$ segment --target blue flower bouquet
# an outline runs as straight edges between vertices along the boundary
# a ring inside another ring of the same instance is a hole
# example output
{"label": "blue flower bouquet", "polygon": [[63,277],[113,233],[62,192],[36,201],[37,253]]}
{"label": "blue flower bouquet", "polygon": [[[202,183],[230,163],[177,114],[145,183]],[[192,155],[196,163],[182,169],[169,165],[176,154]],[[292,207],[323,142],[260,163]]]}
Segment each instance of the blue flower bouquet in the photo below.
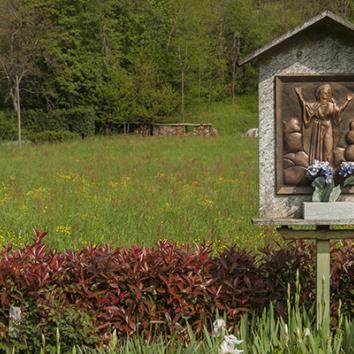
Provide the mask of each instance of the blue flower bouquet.
{"label": "blue flower bouquet", "polygon": [[[314,163],[307,168],[307,176],[310,180],[314,189],[312,197],[312,202],[333,202],[337,201],[342,191],[342,186],[338,183],[336,186],[334,179],[334,170],[330,165],[328,161],[321,161],[315,160]],[[342,162],[337,171],[338,175],[344,178],[343,187],[354,185],[354,162]]]}

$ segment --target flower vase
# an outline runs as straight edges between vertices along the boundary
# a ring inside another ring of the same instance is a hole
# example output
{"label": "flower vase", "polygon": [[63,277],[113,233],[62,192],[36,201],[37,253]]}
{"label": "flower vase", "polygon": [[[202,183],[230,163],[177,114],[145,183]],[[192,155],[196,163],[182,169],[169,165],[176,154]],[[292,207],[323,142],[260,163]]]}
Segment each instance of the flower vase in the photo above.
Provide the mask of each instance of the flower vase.
{"label": "flower vase", "polygon": [[304,220],[345,220],[354,219],[354,202],[303,202]]}

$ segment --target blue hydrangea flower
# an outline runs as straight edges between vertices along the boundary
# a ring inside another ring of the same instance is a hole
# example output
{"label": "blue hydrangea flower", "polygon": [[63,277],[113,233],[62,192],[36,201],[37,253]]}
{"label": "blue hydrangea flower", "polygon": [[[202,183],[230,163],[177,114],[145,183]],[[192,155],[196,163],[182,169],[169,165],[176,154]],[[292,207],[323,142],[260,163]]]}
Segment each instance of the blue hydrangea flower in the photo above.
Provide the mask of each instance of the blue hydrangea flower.
{"label": "blue hydrangea flower", "polygon": [[352,162],[342,162],[339,168],[338,173],[339,175],[343,177],[347,177],[348,175],[352,175],[354,171],[354,163]]}
{"label": "blue hydrangea flower", "polygon": [[310,180],[314,180],[318,177],[325,177],[326,179],[326,183],[331,183],[333,180],[333,170],[328,161],[321,161],[315,160],[314,163],[307,168],[307,175]]}
{"label": "blue hydrangea flower", "polygon": [[309,166],[307,169],[307,176],[311,179],[313,179],[317,177],[319,170],[318,168],[317,170],[317,168],[313,166]]}

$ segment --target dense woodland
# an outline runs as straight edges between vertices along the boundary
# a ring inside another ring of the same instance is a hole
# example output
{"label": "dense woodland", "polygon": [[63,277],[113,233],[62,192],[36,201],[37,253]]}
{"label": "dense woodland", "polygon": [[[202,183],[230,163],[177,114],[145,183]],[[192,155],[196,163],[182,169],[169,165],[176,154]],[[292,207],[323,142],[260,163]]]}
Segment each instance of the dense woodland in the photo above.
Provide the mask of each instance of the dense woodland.
{"label": "dense woodland", "polygon": [[0,58],[1,68],[0,95],[1,99],[0,132],[5,139],[9,133],[9,123],[16,130],[16,113],[22,112],[22,123],[24,128],[31,131],[58,130],[69,130],[85,134],[115,130],[124,123],[161,121],[179,112],[177,119],[183,121],[185,112],[189,105],[204,101],[210,102],[230,98],[237,101],[237,95],[256,91],[257,71],[251,64],[239,69],[236,62],[245,55],[286,31],[325,10],[329,10],[354,22],[354,0],[113,0],[0,0]]}

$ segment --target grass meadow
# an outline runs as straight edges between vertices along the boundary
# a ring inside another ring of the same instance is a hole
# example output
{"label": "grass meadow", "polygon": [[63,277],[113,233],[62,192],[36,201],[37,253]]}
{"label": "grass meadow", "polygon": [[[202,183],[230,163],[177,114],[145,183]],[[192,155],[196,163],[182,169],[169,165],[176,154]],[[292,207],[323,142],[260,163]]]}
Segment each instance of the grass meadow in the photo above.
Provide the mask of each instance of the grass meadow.
{"label": "grass meadow", "polygon": [[96,244],[109,243],[116,246],[138,244],[142,246],[150,245],[159,239],[167,239],[179,242],[213,242],[216,248],[232,244],[251,249],[263,246],[276,236],[270,231],[253,227],[250,219],[258,214],[258,189],[257,140],[241,135],[248,128],[257,126],[256,97],[242,97],[234,104],[229,102],[217,103],[212,106],[200,105],[189,112],[187,122],[213,122],[221,136],[214,138],[188,137],[155,137],[123,136],[97,137],[68,143],[36,146],[27,146],[20,150],[16,147],[0,146],[0,246],[10,242],[17,246],[32,239],[32,228],[48,231],[47,243],[54,248],[78,248],[88,243]]}

